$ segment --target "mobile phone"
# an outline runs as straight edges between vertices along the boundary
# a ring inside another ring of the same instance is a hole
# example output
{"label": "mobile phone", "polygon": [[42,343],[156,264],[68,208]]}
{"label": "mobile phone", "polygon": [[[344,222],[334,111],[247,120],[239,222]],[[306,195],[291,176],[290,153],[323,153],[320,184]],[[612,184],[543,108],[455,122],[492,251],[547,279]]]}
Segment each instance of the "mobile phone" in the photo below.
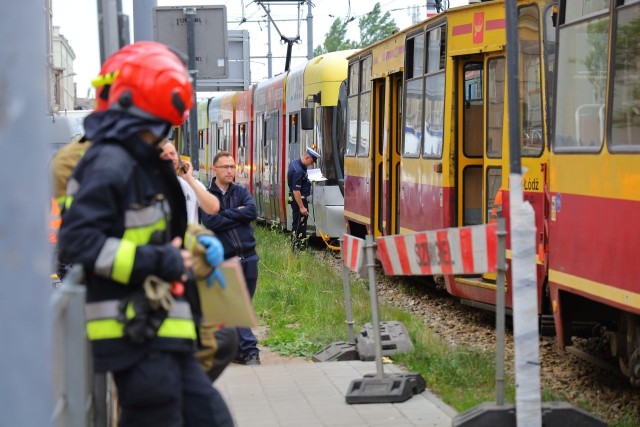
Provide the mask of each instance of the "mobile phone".
{"label": "mobile phone", "polygon": [[178,163],[179,163],[178,167],[178,171],[184,174],[186,174],[188,171],[187,165],[178,157]]}

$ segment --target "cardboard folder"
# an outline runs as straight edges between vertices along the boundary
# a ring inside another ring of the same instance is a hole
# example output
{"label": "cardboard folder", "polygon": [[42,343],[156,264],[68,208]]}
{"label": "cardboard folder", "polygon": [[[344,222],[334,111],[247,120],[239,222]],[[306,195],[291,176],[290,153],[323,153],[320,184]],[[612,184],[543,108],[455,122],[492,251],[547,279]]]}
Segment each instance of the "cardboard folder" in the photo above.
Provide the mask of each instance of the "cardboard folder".
{"label": "cardboard folder", "polygon": [[225,288],[221,287],[217,280],[209,287],[206,280],[198,281],[198,286],[204,321],[227,327],[237,327],[256,328],[258,324],[256,315],[247,288],[239,258],[235,257],[224,262],[219,266],[225,279]]}

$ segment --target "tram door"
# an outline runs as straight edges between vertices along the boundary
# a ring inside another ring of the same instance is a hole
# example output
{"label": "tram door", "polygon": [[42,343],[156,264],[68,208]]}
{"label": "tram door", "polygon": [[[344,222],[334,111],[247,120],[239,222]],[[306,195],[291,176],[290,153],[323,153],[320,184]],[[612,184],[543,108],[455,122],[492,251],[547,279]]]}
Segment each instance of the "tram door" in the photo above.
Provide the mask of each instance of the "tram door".
{"label": "tram door", "polygon": [[372,121],[373,131],[372,135],[375,149],[374,153],[375,183],[374,212],[374,237],[399,233],[397,218],[399,194],[399,178],[401,133],[402,81],[402,76],[398,74],[374,81],[374,93]]}
{"label": "tram door", "polygon": [[484,59],[482,55],[474,55],[459,62],[458,77],[458,116],[456,122],[458,127],[457,154],[457,222],[458,226],[465,226],[483,223],[482,207],[483,181],[482,177],[483,169],[483,141],[485,132],[484,121],[485,100],[483,89],[485,80]]}
{"label": "tram door", "polygon": [[504,131],[506,130],[505,115],[506,84],[505,73],[506,58],[498,53],[486,55],[475,55],[459,62],[458,107],[457,186],[457,221],[459,226],[477,225],[490,222],[490,217],[496,195],[502,184],[502,152]]}

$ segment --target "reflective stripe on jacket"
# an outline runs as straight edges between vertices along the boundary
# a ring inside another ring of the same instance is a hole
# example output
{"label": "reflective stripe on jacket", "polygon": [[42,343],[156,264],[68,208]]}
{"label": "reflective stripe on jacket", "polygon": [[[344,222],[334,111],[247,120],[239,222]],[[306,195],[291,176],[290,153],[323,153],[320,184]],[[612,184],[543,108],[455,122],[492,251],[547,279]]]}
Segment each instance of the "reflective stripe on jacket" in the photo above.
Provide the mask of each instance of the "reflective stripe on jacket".
{"label": "reflective stripe on jacket", "polygon": [[[87,335],[90,340],[98,340],[122,338],[123,334],[124,324],[118,320],[119,314],[119,301],[105,301],[96,303],[90,303],[86,305],[85,310],[87,322]],[[193,323],[193,318],[190,306],[186,301],[176,301],[173,307],[157,332],[158,337],[170,338],[173,337],[196,340],[196,332]],[[136,314],[130,303],[126,311],[126,319],[132,319]]]}
{"label": "reflective stripe on jacket", "polygon": [[49,217],[49,242],[55,244],[57,243],[58,237],[58,233],[62,222],[60,209],[56,200],[52,196],[51,201],[51,207]]}

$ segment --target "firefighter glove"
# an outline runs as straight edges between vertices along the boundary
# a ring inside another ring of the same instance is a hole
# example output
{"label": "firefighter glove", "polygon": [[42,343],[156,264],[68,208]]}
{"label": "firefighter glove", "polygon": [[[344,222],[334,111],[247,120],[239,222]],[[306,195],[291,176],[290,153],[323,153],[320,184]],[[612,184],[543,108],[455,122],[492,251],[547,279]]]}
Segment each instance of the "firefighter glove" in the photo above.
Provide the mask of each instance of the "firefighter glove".
{"label": "firefighter glove", "polygon": [[207,281],[208,286],[211,287],[216,279],[223,290],[226,286],[222,273],[218,267],[224,261],[224,249],[219,239],[215,237],[207,235],[201,235],[197,237],[198,243],[202,244],[206,249],[205,255],[208,263],[213,269],[213,272],[208,276]]}

